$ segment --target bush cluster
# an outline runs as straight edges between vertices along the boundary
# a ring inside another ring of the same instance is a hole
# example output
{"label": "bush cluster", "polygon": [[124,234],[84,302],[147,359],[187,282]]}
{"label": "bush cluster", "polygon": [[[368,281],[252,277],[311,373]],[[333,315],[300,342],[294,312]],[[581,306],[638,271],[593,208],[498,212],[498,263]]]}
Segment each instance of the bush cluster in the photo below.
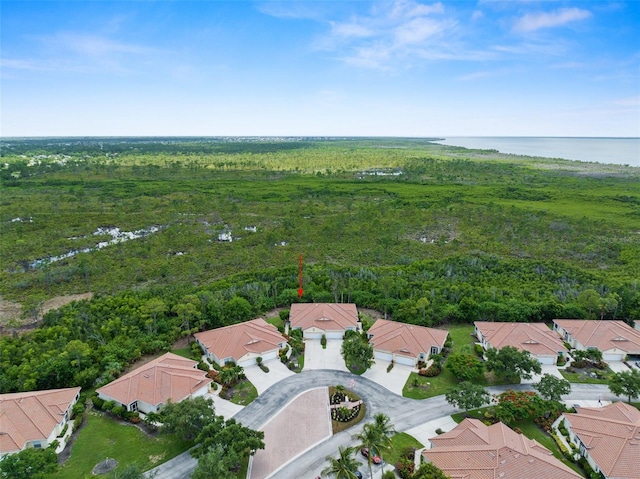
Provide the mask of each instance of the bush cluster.
{"label": "bush cluster", "polygon": [[140,422],[140,417],[138,411],[127,411],[124,406],[117,404],[113,401],[105,401],[96,396],[91,398],[95,408],[101,410],[126,421],[136,424]]}
{"label": "bush cluster", "polygon": [[418,374],[421,376],[430,377],[434,377],[438,376],[441,372],[441,366],[438,365],[434,363],[428,368],[424,368],[419,370]]}

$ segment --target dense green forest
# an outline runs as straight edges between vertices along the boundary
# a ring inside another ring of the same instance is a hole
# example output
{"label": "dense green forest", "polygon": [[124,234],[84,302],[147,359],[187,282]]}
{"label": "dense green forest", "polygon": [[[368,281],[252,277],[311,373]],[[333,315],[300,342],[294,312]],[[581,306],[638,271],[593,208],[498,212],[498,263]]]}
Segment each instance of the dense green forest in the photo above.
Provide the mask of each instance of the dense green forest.
{"label": "dense green forest", "polygon": [[93,292],[95,297],[48,312],[34,331],[18,332],[5,323],[0,341],[0,392],[80,385],[87,387],[109,381],[140,355],[165,350],[182,334],[245,320],[297,300],[298,255],[304,255],[304,301],[347,301],[384,312],[397,320],[427,325],[471,322],[475,320],[548,321],[556,317],[640,319],[640,168],[523,157],[441,146],[419,139],[104,138],[66,139],[3,140],[0,167],[0,296],[23,305],[23,316],[36,318],[44,300],[63,294]]}

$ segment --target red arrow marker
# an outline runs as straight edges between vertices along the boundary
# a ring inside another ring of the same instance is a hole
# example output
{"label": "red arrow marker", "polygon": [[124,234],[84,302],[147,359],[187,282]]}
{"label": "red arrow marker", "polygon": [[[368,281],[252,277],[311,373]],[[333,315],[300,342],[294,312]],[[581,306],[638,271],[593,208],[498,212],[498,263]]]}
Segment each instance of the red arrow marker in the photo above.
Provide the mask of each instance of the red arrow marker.
{"label": "red arrow marker", "polygon": [[302,254],[300,254],[299,257],[299,283],[298,294],[299,298],[302,298],[303,294],[303,290],[302,283],[303,285],[302,270]]}

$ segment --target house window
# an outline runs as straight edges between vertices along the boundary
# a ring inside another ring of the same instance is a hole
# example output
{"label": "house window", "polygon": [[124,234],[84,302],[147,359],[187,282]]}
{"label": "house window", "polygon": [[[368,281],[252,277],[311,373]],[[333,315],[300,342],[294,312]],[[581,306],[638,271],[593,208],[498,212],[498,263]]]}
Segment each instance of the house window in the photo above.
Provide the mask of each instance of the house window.
{"label": "house window", "polygon": [[129,406],[129,411],[133,412],[138,411],[138,408],[137,401],[133,401]]}
{"label": "house window", "polygon": [[435,354],[439,354],[437,353],[439,352],[437,347],[433,347],[432,345],[430,353],[431,355]]}

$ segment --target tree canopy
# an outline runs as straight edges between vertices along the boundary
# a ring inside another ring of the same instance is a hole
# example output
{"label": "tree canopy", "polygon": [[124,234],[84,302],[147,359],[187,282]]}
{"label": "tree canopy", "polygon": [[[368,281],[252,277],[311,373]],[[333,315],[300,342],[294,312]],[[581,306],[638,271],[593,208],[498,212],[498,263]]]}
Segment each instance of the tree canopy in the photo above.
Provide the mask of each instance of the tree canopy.
{"label": "tree canopy", "polygon": [[609,378],[608,383],[609,388],[612,393],[619,396],[624,395],[628,397],[628,402],[630,403],[632,399],[640,396],[640,371],[633,369],[634,370],[624,371],[612,374]]}
{"label": "tree canopy", "polygon": [[445,397],[448,403],[465,411],[472,409],[478,408],[489,402],[490,395],[483,386],[466,381],[463,381],[446,393]]}
{"label": "tree canopy", "polygon": [[533,384],[534,389],[536,389],[541,396],[547,400],[560,401],[563,395],[569,394],[571,390],[571,385],[569,381],[557,377],[550,374],[544,374],[541,378],[539,382]]}
{"label": "tree canopy", "polygon": [[528,351],[524,350],[520,350],[511,346],[506,346],[498,350],[493,347],[486,351],[487,360],[485,364],[487,371],[493,372],[497,377],[515,382],[519,382],[520,379],[530,379],[533,372],[541,374],[541,367],[539,361],[532,357]]}

